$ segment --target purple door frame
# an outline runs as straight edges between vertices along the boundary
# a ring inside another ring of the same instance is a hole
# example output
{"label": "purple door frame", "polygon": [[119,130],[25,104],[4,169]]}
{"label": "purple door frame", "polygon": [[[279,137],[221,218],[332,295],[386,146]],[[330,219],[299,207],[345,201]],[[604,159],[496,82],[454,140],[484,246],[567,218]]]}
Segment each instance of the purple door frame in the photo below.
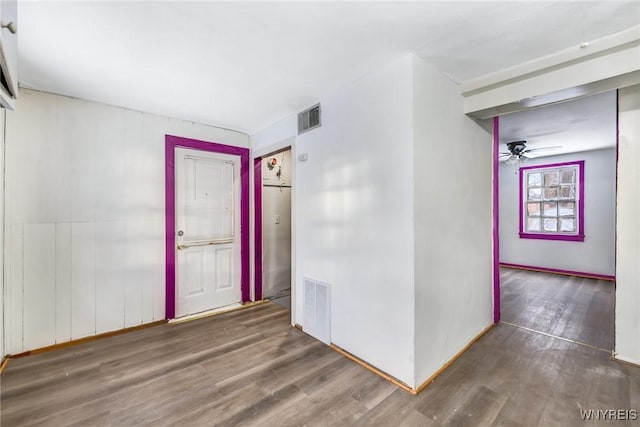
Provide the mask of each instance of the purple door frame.
{"label": "purple door frame", "polygon": [[499,147],[499,116],[493,118],[493,288],[494,298],[493,319],[494,323],[498,323],[501,319],[500,300],[500,277],[499,254]]}
{"label": "purple door frame", "polygon": [[250,300],[249,229],[249,149],[238,147],[169,135],[165,135],[165,248],[166,254],[165,275],[165,287],[166,291],[165,302],[165,319],[175,318],[176,290],[175,229],[175,148],[179,147],[224,154],[236,155],[240,157],[240,188],[240,234],[241,256],[241,297],[243,303]]}
{"label": "purple door frame", "polygon": [[255,300],[257,301],[262,300],[262,276],[263,264],[262,253],[263,249],[262,244],[262,169],[262,157],[254,159],[254,228],[255,232],[254,236],[255,258],[255,264],[254,268],[255,276],[254,282],[255,286]]}

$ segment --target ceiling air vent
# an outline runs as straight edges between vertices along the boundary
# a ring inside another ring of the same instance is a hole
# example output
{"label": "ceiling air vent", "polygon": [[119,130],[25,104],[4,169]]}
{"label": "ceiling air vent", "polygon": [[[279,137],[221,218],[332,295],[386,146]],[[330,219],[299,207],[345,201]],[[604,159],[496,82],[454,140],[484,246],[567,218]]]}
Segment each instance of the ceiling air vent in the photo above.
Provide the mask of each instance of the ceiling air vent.
{"label": "ceiling air vent", "polygon": [[321,121],[320,114],[321,116],[320,104],[317,104],[312,107],[298,114],[298,135],[299,135],[315,128],[321,126]]}

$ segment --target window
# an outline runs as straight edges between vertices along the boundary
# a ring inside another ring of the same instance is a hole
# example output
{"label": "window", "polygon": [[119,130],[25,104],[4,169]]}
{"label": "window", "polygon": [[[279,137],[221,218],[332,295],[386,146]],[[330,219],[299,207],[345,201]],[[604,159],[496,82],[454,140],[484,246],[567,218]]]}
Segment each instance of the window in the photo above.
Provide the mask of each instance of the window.
{"label": "window", "polygon": [[571,162],[520,168],[520,237],[525,238],[555,240],[584,241],[584,161]]}

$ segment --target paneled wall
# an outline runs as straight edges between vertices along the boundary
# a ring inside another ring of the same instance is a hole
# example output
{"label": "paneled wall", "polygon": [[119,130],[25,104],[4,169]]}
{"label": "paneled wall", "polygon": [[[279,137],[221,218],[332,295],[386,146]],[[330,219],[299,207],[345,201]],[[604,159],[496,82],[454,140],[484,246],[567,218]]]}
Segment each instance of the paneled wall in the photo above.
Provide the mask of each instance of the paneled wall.
{"label": "paneled wall", "polygon": [[248,146],[248,137],[241,133],[40,92],[22,91],[16,110],[7,114],[6,165],[6,271],[5,296],[7,300],[5,316],[6,353],[14,353],[164,319],[164,136],[169,134],[239,146]]}

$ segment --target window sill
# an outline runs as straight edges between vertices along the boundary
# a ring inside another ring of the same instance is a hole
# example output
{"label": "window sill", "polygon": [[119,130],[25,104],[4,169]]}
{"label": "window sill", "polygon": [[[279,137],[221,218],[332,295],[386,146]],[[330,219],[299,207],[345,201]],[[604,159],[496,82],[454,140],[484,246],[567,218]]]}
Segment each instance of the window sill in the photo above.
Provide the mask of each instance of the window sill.
{"label": "window sill", "polygon": [[582,235],[568,235],[548,234],[544,234],[526,233],[520,232],[519,234],[520,238],[528,239],[551,240],[567,241],[584,242],[586,236]]}

